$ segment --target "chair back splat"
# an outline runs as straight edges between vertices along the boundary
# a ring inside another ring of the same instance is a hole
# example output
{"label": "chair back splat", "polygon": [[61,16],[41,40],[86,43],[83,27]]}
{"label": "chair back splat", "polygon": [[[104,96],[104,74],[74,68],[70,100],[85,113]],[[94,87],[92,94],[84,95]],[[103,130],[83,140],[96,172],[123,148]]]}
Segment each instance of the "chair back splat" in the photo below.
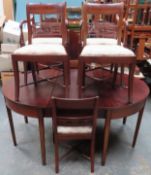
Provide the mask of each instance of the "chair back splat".
{"label": "chair back splat", "polygon": [[87,37],[88,38],[112,38],[117,39],[117,44],[121,44],[122,29],[123,21],[122,23],[123,17],[123,10],[124,4],[122,3],[107,4],[89,3],[84,3],[83,6],[83,26],[82,31],[83,33],[84,45],[88,43]]}
{"label": "chair back splat", "polygon": [[32,38],[52,38],[50,37],[57,38],[62,38],[62,44],[66,44],[67,38],[66,21],[66,3],[64,2],[62,3],[44,4],[27,4],[26,8],[27,14],[28,32],[28,41],[30,45],[32,42]]}

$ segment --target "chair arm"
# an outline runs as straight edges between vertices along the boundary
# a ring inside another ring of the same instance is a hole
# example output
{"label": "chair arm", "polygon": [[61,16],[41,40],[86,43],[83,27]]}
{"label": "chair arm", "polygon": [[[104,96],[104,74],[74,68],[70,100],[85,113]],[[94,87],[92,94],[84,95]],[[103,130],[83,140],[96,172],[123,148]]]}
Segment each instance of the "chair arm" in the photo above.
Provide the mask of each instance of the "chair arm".
{"label": "chair arm", "polygon": [[19,26],[20,30],[20,45],[22,48],[25,44],[23,32],[23,27],[25,23],[26,25],[27,21],[28,20],[22,20]]}

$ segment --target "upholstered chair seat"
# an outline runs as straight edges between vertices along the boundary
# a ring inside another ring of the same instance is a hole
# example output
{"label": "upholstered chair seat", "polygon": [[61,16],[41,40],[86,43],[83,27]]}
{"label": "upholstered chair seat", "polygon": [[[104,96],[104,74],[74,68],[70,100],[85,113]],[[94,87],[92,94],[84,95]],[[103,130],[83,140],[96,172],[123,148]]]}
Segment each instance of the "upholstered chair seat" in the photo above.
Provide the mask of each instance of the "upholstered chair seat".
{"label": "upholstered chair seat", "polygon": [[71,126],[73,127],[65,126],[58,126],[57,131],[60,135],[62,133],[63,134],[67,134],[71,133],[72,134],[76,134],[77,132],[77,134],[92,133],[92,127],[86,126],[84,127],[83,125],[82,127],[78,126]]}
{"label": "upholstered chair seat", "polygon": [[122,47],[124,46],[116,45],[101,45],[97,44],[99,45],[86,45],[83,49],[80,56],[83,57],[104,57],[102,56],[107,57],[105,56],[110,57],[120,57],[120,56],[124,57],[135,56],[133,51],[132,51],[129,49]]}
{"label": "upholstered chair seat", "polygon": [[86,40],[86,44],[89,45],[117,45],[118,44],[117,39],[109,38],[87,38]]}
{"label": "upholstered chair seat", "polygon": [[50,44],[45,45],[47,44],[36,44],[38,45],[31,44],[33,45],[28,45],[20,48],[15,51],[14,54],[25,55],[55,55],[59,56],[59,55],[64,56],[68,55],[67,54],[65,49],[63,45],[54,44],[48,45]]}
{"label": "upholstered chair seat", "polygon": [[[63,64],[64,69],[63,73],[64,79],[64,85],[67,86],[69,85],[69,61],[67,53],[65,47],[62,45],[54,44],[48,45],[50,44],[29,44],[31,45],[27,45],[18,49],[13,53],[12,58],[13,65],[15,77],[15,97],[17,101],[19,98],[19,80],[18,63],[23,61],[24,62],[28,62],[33,61],[31,62],[36,63],[38,62],[42,64],[53,63],[59,63]],[[37,80],[36,75],[34,74],[33,75],[33,79],[36,86]]]}

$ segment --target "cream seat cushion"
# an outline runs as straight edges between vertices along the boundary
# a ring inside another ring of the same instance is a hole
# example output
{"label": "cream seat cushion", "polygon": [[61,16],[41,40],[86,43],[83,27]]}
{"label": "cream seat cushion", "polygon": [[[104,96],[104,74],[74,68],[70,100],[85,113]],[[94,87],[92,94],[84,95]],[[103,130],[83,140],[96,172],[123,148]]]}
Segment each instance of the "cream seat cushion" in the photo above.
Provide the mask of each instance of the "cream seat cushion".
{"label": "cream seat cushion", "polygon": [[100,45],[98,44],[107,45],[117,45],[118,44],[116,39],[110,38],[87,38],[86,43],[88,45]]}
{"label": "cream seat cushion", "polygon": [[[61,45],[62,43],[62,38],[58,37],[46,38],[40,37],[42,38],[32,38],[32,44],[57,44]],[[27,40],[25,44],[28,45],[28,41]]]}
{"label": "cream seat cushion", "polygon": [[14,54],[25,55],[59,55],[63,56],[67,55],[66,51],[63,45],[54,44],[50,45],[44,44],[31,45],[33,44],[29,45],[28,45],[20,48],[15,51]]}
{"label": "cream seat cushion", "polygon": [[121,56],[126,57],[128,57],[126,56],[131,57],[135,56],[134,52],[132,51],[131,50],[119,45],[86,45],[83,49],[80,56],[83,57],[92,57],[90,56],[95,57],[116,57]]}
{"label": "cream seat cushion", "polygon": [[92,131],[92,127],[88,126],[76,126],[72,127],[66,126],[58,126],[57,128],[57,132],[61,134],[61,133],[64,134],[70,134],[81,133],[82,134],[87,133],[91,133]]}

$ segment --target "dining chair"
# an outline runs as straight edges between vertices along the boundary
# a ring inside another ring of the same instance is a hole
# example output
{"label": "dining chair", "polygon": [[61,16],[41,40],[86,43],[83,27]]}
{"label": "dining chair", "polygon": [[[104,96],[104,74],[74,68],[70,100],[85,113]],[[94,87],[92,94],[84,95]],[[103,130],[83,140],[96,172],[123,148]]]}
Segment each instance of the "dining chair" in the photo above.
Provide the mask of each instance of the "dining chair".
{"label": "dining chair", "polygon": [[[83,21],[82,37],[84,46],[79,58],[79,81],[78,79],[79,87],[79,95],[85,84],[85,80],[86,74],[85,65],[90,63],[107,64],[112,64],[116,65],[115,72],[113,79],[113,83],[115,83],[116,77],[117,68],[120,66],[129,68],[128,85],[128,102],[131,103],[132,101],[133,78],[134,71],[136,58],[134,53],[129,49],[125,48],[121,43],[122,34],[123,26],[123,15],[124,3],[112,3],[104,4],[92,3],[88,3],[84,2],[82,7]],[[88,21],[91,14],[94,20]],[[89,26],[91,25],[92,29],[90,33]],[[91,22],[89,25],[88,22]]]}
{"label": "dining chair", "polygon": [[[65,2],[63,3],[45,4],[31,3],[27,4],[26,8],[27,18],[27,19],[22,21],[20,24],[20,32],[21,30],[20,43],[21,47],[30,44],[56,44],[63,45],[66,49],[67,41],[67,37],[66,16],[66,4]],[[39,64],[40,66],[37,64],[34,66],[28,63],[24,63],[24,68],[25,84],[27,84],[27,74],[29,67],[31,70],[36,68],[38,73],[38,68],[44,69],[53,67],[54,68],[58,68],[63,67],[61,63],[56,63],[44,65],[45,64]],[[27,24],[28,32],[28,39],[29,40],[25,41],[24,36],[23,29]],[[50,10],[46,10],[46,5],[49,9]],[[32,71],[32,73],[35,74],[35,71]],[[33,78],[37,76],[33,75]]]}
{"label": "dining chair", "polygon": [[[31,62],[33,79],[36,87],[38,82],[37,79],[36,69],[37,65],[36,63],[40,63],[44,65],[50,65],[50,69],[52,64],[54,68],[54,64],[62,64],[63,69],[62,69],[64,80],[63,86],[68,87],[70,83],[69,76],[70,76],[69,63],[68,55],[65,47],[67,34],[65,20],[66,3],[64,1],[63,3],[41,4],[37,4],[31,3],[27,4],[26,8],[27,14],[28,38],[28,45],[26,45],[16,50],[12,55],[12,59],[14,71],[15,79],[16,93],[15,91],[17,101],[19,98],[19,75],[18,62],[21,61],[25,63],[26,66],[28,62]],[[56,78],[56,75],[54,75],[54,78]],[[40,79],[42,79],[41,76]]]}
{"label": "dining chair", "polygon": [[98,113],[98,97],[93,97],[81,99],[72,99],[62,98],[52,97],[52,112],[53,132],[55,155],[55,169],[56,173],[59,173],[59,144],[61,141],[74,140],[89,140],[91,141],[90,152],[91,168],[91,172],[94,172],[94,163],[95,145],[95,141],[96,121]]}
{"label": "dining chair", "polygon": [[126,4],[125,23],[126,21],[125,36],[125,41],[124,41],[130,49],[133,49],[136,53],[136,59],[139,60],[143,60],[148,58],[145,55],[145,44],[150,37],[151,39],[151,2],[147,0],[143,1],[145,2],[140,4],[138,0],[134,3],[130,3]]}

